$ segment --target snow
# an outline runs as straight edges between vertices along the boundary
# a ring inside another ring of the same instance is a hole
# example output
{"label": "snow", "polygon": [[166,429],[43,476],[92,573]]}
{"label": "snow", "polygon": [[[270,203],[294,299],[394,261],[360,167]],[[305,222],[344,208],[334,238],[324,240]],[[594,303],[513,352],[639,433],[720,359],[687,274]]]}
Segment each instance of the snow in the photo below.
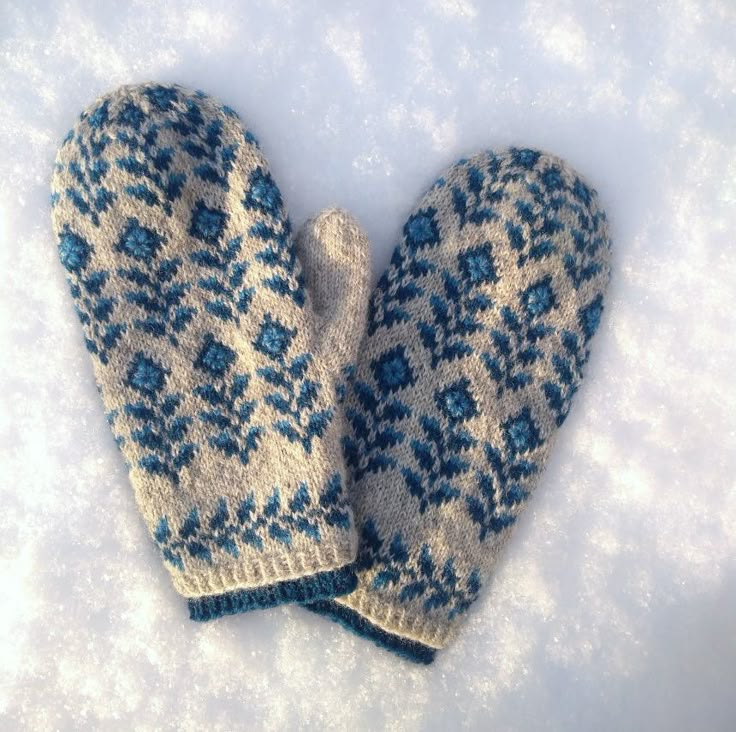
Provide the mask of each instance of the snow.
{"label": "snow", "polygon": [[[736,718],[733,681],[736,664],[736,349],[734,309],[736,286],[736,6],[732,1],[532,0],[510,3],[463,0],[343,2],[280,0],[249,2],[4,2],[0,6],[0,141],[1,324],[0,329],[0,728],[9,729],[295,728],[342,729],[731,729]],[[282,608],[195,626],[170,584],[135,508],[122,461],[108,432],[50,229],[47,191],[55,148],[76,117],[96,96],[120,84],[145,80],[175,81],[210,92],[240,112],[268,155],[295,224],[327,204],[348,207],[361,219],[373,242],[375,275],[385,266],[410,208],[445,165],[479,149],[515,143],[542,147],[566,157],[598,188],[612,224],[616,255],[610,297],[584,383],[535,497],[505,553],[500,569],[455,643],[428,669],[412,666],[298,608]]]}

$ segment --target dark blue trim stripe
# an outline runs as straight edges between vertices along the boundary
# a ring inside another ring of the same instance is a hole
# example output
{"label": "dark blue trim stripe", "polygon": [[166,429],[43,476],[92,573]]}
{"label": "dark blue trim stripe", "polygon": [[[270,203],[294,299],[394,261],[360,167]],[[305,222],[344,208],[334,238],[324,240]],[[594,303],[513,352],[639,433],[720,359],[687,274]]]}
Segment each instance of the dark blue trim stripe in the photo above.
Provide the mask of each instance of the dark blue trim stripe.
{"label": "dark blue trim stripe", "polygon": [[294,580],[290,580],[263,587],[236,591],[223,594],[189,599],[190,620],[199,621],[206,621],[229,615],[247,612],[252,610],[269,608],[286,603],[309,603],[326,600],[352,592],[357,587],[357,576],[349,566],[337,570],[324,572]]}
{"label": "dark blue trim stripe", "polygon": [[326,617],[359,636],[365,637],[378,646],[414,663],[427,665],[432,663],[435,657],[436,649],[430,647],[418,642],[406,639],[388,632],[371,623],[365,618],[354,610],[330,600],[324,600],[304,605],[307,609]]}

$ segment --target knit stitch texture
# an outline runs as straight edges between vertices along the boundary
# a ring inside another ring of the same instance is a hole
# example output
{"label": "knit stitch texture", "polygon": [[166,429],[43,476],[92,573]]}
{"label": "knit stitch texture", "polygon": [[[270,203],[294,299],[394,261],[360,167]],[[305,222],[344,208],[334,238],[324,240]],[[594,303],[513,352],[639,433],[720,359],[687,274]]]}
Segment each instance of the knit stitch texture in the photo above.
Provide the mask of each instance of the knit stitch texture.
{"label": "knit stitch texture", "polygon": [[426,664],[452,639],[462,618],[490,577],[502,547],[539,478],[558,427],[563,423],[581,379],[590,340],[599,324],[609,272],[610,243],[605,218],[594,191],[560,159],[530,149],[512,149],[501,153],[485,152],[458,163],[441,176],[411,214],[403,229],[403,238],[371,299],[367,334],[345,406],[348,425],[344,443],[351,479],[351,498],[361,539],[357,567],[360,582],[355,593],[311,607],[409,659]]}
{"label": "knit stitch texture", "polygon": [[[340,442],[344,424],[338,402],[338,379],[348,369],[364,327],[368,288],[368,241],[352,219],[339,211],[322,215],[322,229],[310,236],[306,258],[327,268],[324,277],[341,284],[332,303],[320,302],[321,311],[340,313],[342,327],[326,315],[315,316],[279,190],[253,135],[244,128],[234,111],[203,94],[174,86],[145,84],[122,88],[96,101],[82,116],[59,150],[52,182],[53,225],[111,428],[125,457],[138,504],[178,591],[191,600],[190,611],[196,619],[293,600],[308,601],[348,592],[356,583],[349,565],[355,558],[357,541],[345,490],[345,473]],[[330,347],[339,337],[341,350]]]}

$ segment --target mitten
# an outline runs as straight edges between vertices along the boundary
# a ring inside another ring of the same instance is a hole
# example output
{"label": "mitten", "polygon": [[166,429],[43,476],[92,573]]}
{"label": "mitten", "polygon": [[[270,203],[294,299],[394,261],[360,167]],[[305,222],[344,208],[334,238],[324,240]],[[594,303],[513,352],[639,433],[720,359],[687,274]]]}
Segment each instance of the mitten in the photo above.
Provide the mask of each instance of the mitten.
{"label": "mitten", "polygon": [[339,284],[330,302],[320,300],[317,314],[307,291],[281,196],[257,143],[232,110],[203,94],[176,86],[144,85],[124,87],[96,101],[82,116],[59,149],[53,177],[52,215],[61,261],[66,270],[110,426],[126,460],[137,503],[178,592],[189,598],[190,616],[199,620],[289,601],[306,601],[343,594],[354,588],[357,539],[345,491],[345,478],[340,439],[344,427],[336,388],[354,356],[364,325],[368,293],[367,240],[355,222],[342,212],[330,211],[317,218],[330,234],[313,238],[309,261],[330,267],[324,276]]}
{"label": "mitten", "polygon": [[503,544],[538,481],[558,427],[564,422],[588,355],[589,342],[599,324],[609,272],[609,241],[605,218],[594,192],[561,160],[531,149],[512,149],[502,153],[484,152],[449,169],[422,199],[403,227],[403,238],[371,299],[367,331],[345,407],[348,425],[344,443],[351,478],[350,493],[360,537],[357,590],[350,595],[310,606],[384,646],[416,662],[428,663],[454,637],[461,619],[490,578]]}

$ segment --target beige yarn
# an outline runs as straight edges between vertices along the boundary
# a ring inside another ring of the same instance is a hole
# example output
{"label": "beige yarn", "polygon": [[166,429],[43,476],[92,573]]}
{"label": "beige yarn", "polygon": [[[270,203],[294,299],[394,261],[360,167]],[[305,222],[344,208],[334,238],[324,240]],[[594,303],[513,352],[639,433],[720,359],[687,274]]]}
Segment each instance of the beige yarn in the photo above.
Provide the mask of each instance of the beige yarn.
{"label": "beige yarn", "polygon": [[[310,278],[323,270],[332,285],[315,307],[303,286],[300,263],[294,260],[288,222],[264,157],[235,114],[209,97],[180,87],[147,84],[124,87],[97,100],[83,115],[59,150],[53,177],[53,224],[83,325],[105,408],[130,470],[130,478],[141,513],[161,547],[176,590],[190,598],[268,586],[344,568],[355,558],[356,538],[344,490],[344,469],[340,444],[343,422],[335,391],[343,369],[352,361],[362,332],[366,306],[368,242],[356,221],[343,212],[327,211],[306,227],[302,251]],[[317,393],[298,419],[283,413],[269,394],[283,394],[294,406],[300,387]],[[332,415],[321,432],[302,444],[277,428],[280,419],[305,436],[311,415],[319,413]],[[294,398],[260,374],[270,367],[293,380]],[[301,354],[309,354],[304,376],[292,377],[285,369]],[[158,451],[144,444],[140,432],[148,426],[165,445]],[[167,438],[173,418],[186,419],[184,439]],[[184,289],[175,307],[166,308],[166,293],[173,284]],[[249,428],[259,428],[255,447],[241,460]],[[136,284],[124,273],[137,266],[152,286]],[[193,454],[180,468],[174,464],[183,444],[192,444]],[[230,425],[219,427],[202,415],[220,410]],[[109,348],[104,345],[109,324],[124,328]],[[177,308],[192,309],[190,320],[177,331]],[[247,375],[245,394],[232,399],[239,375]],[[149,393],[133,385],[148,378],[161,386]],[[141,306],[140,292],[158,302],[159,311]],[[166,415],[164,400],[174,394],[177,402],[173,415]],[[138,402],[153,415],[146,420],[135,417]],[[216,447],[230,435],[238,449]],[[154,317],[160,321],[159,333],[144,321]],[[171,277],[160,267],[174,267]]]}
{"label": "beige yarn", "polygon": [[457,634],[463,616],[489,579],[512,526],[534,489],[581,376],[590,338],[597,327],[610,270],[607,223],[594,191],[561,159],[535,150],[514,149],[480,153],[448,169],[416,206],[403,229],[403,238],[370,301],[367,339],[362,343],[354,384],[344,406],[348,424],[345,442],[351,481],[351,498],[361,539],[358,562],[359,585],[354,593],[312,606],[403,656],[426,663]]}

